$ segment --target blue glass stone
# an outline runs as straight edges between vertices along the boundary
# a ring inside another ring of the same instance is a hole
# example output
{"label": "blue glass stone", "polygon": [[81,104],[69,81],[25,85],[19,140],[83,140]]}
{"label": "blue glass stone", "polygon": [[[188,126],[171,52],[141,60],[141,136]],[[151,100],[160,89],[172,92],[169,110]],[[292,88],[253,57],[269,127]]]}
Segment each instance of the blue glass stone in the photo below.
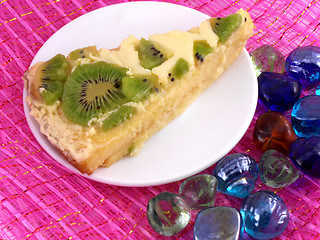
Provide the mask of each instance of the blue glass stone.
{"label": "blue glass stone", "polygon": [[180,186],[179,190],[179,194],[185,199],[190,209],[201,209],[213,206],[215,201],[217,181],[215,177],[211,175],[207,174],[201,174],[186,179]]}
{"label": "blue glass stone", "polygon": [[194,225],[194,240],[236,240],[241,239],[242,231],[242,220],[241,215],[237,209],[229,207],[220,206],[218,207],[213,207],[204,209],[200,211],[197,215]]}
{"label": "blue glass stone", "polygon": [[283,74],[279,73],[269,72],[263,72],[258,76],[259,94],[259,98],[265,106],[274,111],[279,112],[283,112],[291,109],[295,103],[300,97],[302,89],[300,82]]}
{"label": "blue glass stone", "polygon": [[255,65],[255,69],[258,77],[262,72],[268,71],[266,72],[274,72],[283,73],[285,68],[284,65],[285,59],[283,55],[279,50],[272,46],[268,45],[263,45],[258,48],[252,51],[250,55],[253,63]]}
{"label": "blue glass stone", "polygon": [[289,156],[292,161],[298,168],[301,172],[312,177],[320,178],[320,137],[314,136],[315,137],[305,138],[299,138],[295,141],[292,144],[289,151]]}
{"label": "blue glass stone", "polygon": [[299,176],[299,171],[293,164],[290,159],[281,153],[275,150],[269,150],[264,153],[260,159],[259,164],[259,173],[261,181],[268,186],[276,188],[287,186],[297,180]]}
{"label": "blue glass stone", "polygon": [[295,132],[298,137],[307,137],[316,136],[320,135],[320,96],[314,95],[310,95],[299,99],[293,107],[291,115],[291,120],[292,126]]}
{"label": "blue glass stone", "polygon": [[217,190],[223,193],[240,198],[244,198],[250,194],[253,190],[258,176],[258,165],[256,161],[250,156],[246,154],[242,153],[235,153],[227,156],[220,160],[214,169],[213,174],[217,179],[218,183],[217,186]]}
{"label": "blue glass stone", "polygon": [[240,212],[243,218],[245,231],[251,236],[257,239],[271,239],[276,237],[280,235],[286,228],[288,224],[289,220],[289,213],[286,206],[284,202],[279,196],[274,193],[270,191],[258,191],[258,192],[251,194],[243,201],[242,206]]}
{"label": "blue glass stone", "polygon": [[298,47],[291,52],[287,58],[285,63],[286,71],[290,76],[300,81],[303,86],[312,86],[320,81],[320,48],[316,46],[306,46],[302,47]]}
{"label": "blue glass stone", "polygon": [[169,192],[163,192],[149,200],[147,208],[147,215],[148,221],[151,227],[157,232],[162,235],[167,236],[171,236],[179,232],[185,228],[189,222],[191,217],[190,211],[184,199],[180,196],[176,194]]}
{"label": "blue glass stone", "polygon": [[315,91],[316,95],[318,95],[319,97],[320,93],[320,85],[318,85],[316,89],[316,93]]}

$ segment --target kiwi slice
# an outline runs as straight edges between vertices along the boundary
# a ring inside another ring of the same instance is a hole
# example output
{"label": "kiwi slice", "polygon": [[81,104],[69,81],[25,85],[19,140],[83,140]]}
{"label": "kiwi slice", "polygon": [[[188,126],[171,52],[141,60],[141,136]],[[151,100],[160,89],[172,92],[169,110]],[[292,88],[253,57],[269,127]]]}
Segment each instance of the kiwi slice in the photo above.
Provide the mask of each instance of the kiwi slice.
{"label": "kiwi slice", "polygon": [[149,40],[142,38],[138,47],[137,48],[138,54],[140,61],[140,65],[143,67],[147,69],[151,69],[157,66],[158,66],[168,59],[167,55],[164,52],[158,45]]}
{"label": "kiwi slice", "polygon": [[210,23],[213,30],[219,38],[220,42],[223,44],[227,41],[232,34],[234,32],[239,28],[242,22],[242,18],[240,14],[236,13],[223,18],[221,18],[211,19]]}
{"label": "kiwi slice", "polygon": [[194,55],[197,60],[201,62],[203,62],[205,57],[210,53],[214,50],[213,49],[207,42],[208,41],[202,40],[198,40],[200,41],[194,41],[193,45],[193,49]]}
{"label": "kiwi slice", "polygon": [[140,102],[148,98],[152,90],[154,85],[152,81],[153,80],[146,77],[131,77],[127,76],[123,78],[122,83],[122,90],[124,94],[130,101],[139,102]]}
{"label": "kiwi slice", "polygon": [[98,52],[96,46],[90,46],[88,47],[77,49],[71,52],[67,57],[67,59],[71,64],[73,67],[75,64],[76,59],[87,58],[91,55],[89,54],[96,55],[97,55]]}
{"label": "kiwi slice", "polygon": [[174,81],[175,78],[180,78],[186,73],[189,71],[189,66],[188,62],[184,59],[183,58],[179,58],[173,68],[171,73],[169,73],[170,78],[171,76],[171,81]]}
{"label": "kiwi slice", "polygon": [[69,62],[66,60],[65,56],[61,54],[58,54],[43,64],[41,72],[42,72],[41,77],[43,81],[48,80],[52,80],[56,81],[65,82],[71,70]]}
{"label": "kiwi slice", "polygon": [[32,84],[32,89],[30,90],[37,99],[42,99],[46,105],[52,105],[55,101],[60,99],[62,95],[64,83],[70,73],[70,65],[66,59],[63,54],[58,54],[47,61],[40,64],[37,70],[35,75],[34,84]]}
{"label": "kiwi slice", "polygon": [[114,127],[119,125],[129,118],[134,114],[135,114],[135,108],[132,106],[130,106],[124,105],[120,107],[105,119],[102,125],[102,129],[105,131],[106,131]]}
{"label": "kiwi slice", "polygon": [[45,81],[44,80],[40,88],[40,93],[46,105],[51,105],[56,101],[62,98],[63,92],[64,87],[62,82],[58,81],[48,80]]}
{"label": "kiwi slice", "polygon": [[65,84],[61,107],[67,118],[71,121],[86,126],[91,119],[99,116],[99,114],[110,111],[114,109],[128,101],[122,92],[121,85],[122,78],[125,76],[128,69],[119,67],[103,62],[97,62],[89,64],[84,64],[77,67],[69,76]]}

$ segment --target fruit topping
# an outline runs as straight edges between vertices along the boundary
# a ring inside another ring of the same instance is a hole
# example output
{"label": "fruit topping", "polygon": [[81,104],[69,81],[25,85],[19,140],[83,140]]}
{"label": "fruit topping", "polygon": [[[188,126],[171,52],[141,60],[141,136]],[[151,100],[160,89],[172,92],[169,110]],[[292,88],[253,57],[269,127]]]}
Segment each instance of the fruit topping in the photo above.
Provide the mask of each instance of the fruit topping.
{"label": "fruit topping", "polygon": [[188,72],[189,68],[189,65],[187,61],[182,58],[179,58],[173,68],[171,74],[169,74],[171,78],[172,83],[173,82],[175,78],[181,78],[184,74]]}
{"label": "fruit topping", "polygon": [[70,72],[70,66],[64,55],[60,54],[58,54],[52,58],[44,63],[43,65],[42,72],[42,80],[52,80],[56,81],[65,82]]}
{"label": "fruit topping", "polygon": [[154,86],[152,80],[148,77],[131,77],[127,76],[123,78],[122,83],[122,90],[124,94],[130,101],[139,102],[140,102],[146,99],[150,94]]}
{"label": "fruit topping", "polygon": [[98,52],[96,46],[90,46],[88,47],[77,49],[73,51],[67,56],[67,60],[69,61],[72,66],[75,66],[78,59],[81,59],[90,57],[90,55],[96,55]]}
{"label": "fruit topping", "polygon": [[63,91],[63,85],[67,78],[70,73],[70,65],[62,54],[58,54],[46,62],[45,62],[40,65],[34,80],[38,84],[33,84],[31,88],[35,88],[31,90],[33,93],[38,92],[41,96],[46,105],[52,105],[55,101],[60,99],[62,95]]}
{"label": "fruit topping", "polygon": [[159,46],[151,41],[142,38],[140,42],[140,44],[137,49],[140,61],[140,65],[145,68],[147,69],[151,69],[157,66],[158,66],[168,59],[168,58],[164,52]]}
{"label": "fruit topping", "polygon": [[121,82],[123,77],[126,76],[127,69],[119,67],[103,62],[97,62],[90,64],[84,64],[76,68],[71,74],[65,83],[65,87],[62,99],[62,109],[66,116],[69,120],[82,125],[88,125],[88,122],[93,118],[98,117],[98,114],[110,111],[127,102],[126,98],[122,92],[121,87]]}
{"label": "fruit topping", "polygon": [[200,41],[195,41],[193,45],[193,49],[194,55],[197,60],[201,62],[203,62],[205,57],[214,50],[213,49],[206,41],[202,41],[198,40]]}
{"label": "fruit topping", "polygon": [[129,118],[134,114],[135,114],[135,108],[132,106],[130,106],[124,105],[120,107],[106,118],[103,123],[102,126],[103,130],[106,131],[114,127],[119,125]]}
{"label": "fruit topping", "polygon": [[226,17],[220,18],[215,18],[217,19],[212,18],[210,22],[213,30],[219,38],[220,42],[223,44],[227,41],[232,34],[234,32],[239,28],[242,22],[242,18],[240,14],[236,13],[237,14],[232,14]]}
{"label": "fruit topping", "polygon": [[48,81],[43,81],[43,84],[42,82],[40,93],[46,105],[52,105],[53,103],[61,98],[63,94],[63,83],[58,81],[46,80]]}

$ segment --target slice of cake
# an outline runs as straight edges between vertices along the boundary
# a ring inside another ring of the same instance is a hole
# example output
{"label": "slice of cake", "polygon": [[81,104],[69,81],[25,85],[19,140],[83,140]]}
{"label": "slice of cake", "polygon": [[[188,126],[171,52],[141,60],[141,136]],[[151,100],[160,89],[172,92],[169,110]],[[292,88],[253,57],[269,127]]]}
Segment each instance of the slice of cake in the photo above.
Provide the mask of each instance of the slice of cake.
{"label": "slice of cake", "polygon": [[212,18],[186,32],[177,30],[163,34],[155,34],[146,39],[140,39],[130,36],[122,42],[117,49],[97,49],[93,46],[75,50],[66,57],[60,54],[45,62],[38,63],[31,67],[24,75],[25,85],[28,93],[27,102],[30,108],[30,114],[38,121],[41,131],[56,148],[82,173],[91,174],[100,166],[107,167],[126,155],[137,155],[146,140],[183,112],[192,101],[227,69],[240,53],[253,31],[253,24],[249,14],[240,9],[237,13],[223,18]]}

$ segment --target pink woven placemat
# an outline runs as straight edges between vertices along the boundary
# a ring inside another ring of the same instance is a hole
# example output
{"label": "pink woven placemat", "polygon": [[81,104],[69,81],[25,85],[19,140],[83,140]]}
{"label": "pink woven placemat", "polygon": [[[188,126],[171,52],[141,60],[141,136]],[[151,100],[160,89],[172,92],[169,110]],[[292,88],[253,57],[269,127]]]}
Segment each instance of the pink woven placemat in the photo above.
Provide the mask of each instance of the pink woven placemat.
{"label": "pink woven placemat", "polygon": [[[0,142],[1,146],[0,157],[0,239],[169,239],[159,235],[149,226],[146,215],[146,207],[150,198],[163,191],[177,192],[181,181],[160,186],[141,188],[132,188],[112,186],[92,181],[76,175],[55,162],[39,145],[32,134],[27,124],[23,109],[23,99],[22,95],[23,85],[21,78],[39,49],[53,33],[72,20],[88,12],[109,5],[127,1],[83,0],[0,0],[0,93]],[[195,9],[211,16],[223,16],[242,8],[248,11],[254,20],[256,30],[246,47],[249,52],[263,44],[272,44],[286,55],[297,46],[316,44],[319,39],[320,5],[319,1],[267,0],[223,0],[215,1],[201,0],[193,1],[185,0],[183,1],[167,1]],[[290,222],[286,230],[278,239],[320,239],[320,219],[319,214],[320,200],[319,181],[302,177],[290,187],[275,189],[268,188],[258,180],[256,190],[267,189],[274,191],[284,199],[290,212]],[[252,143],[252,134],[256,119],[267,109],[259,104],[255,116],[246,134],[232,152],[246,152],[258,160],[261,154]],[[215,205],[231,206],[239,208],[241,200],[218,193]],[[188,227],[171,239],[192,239],[194,215]],[[211,174],[214,166],[203,172]],[[246,234],[244,239],[251,239]]]}

